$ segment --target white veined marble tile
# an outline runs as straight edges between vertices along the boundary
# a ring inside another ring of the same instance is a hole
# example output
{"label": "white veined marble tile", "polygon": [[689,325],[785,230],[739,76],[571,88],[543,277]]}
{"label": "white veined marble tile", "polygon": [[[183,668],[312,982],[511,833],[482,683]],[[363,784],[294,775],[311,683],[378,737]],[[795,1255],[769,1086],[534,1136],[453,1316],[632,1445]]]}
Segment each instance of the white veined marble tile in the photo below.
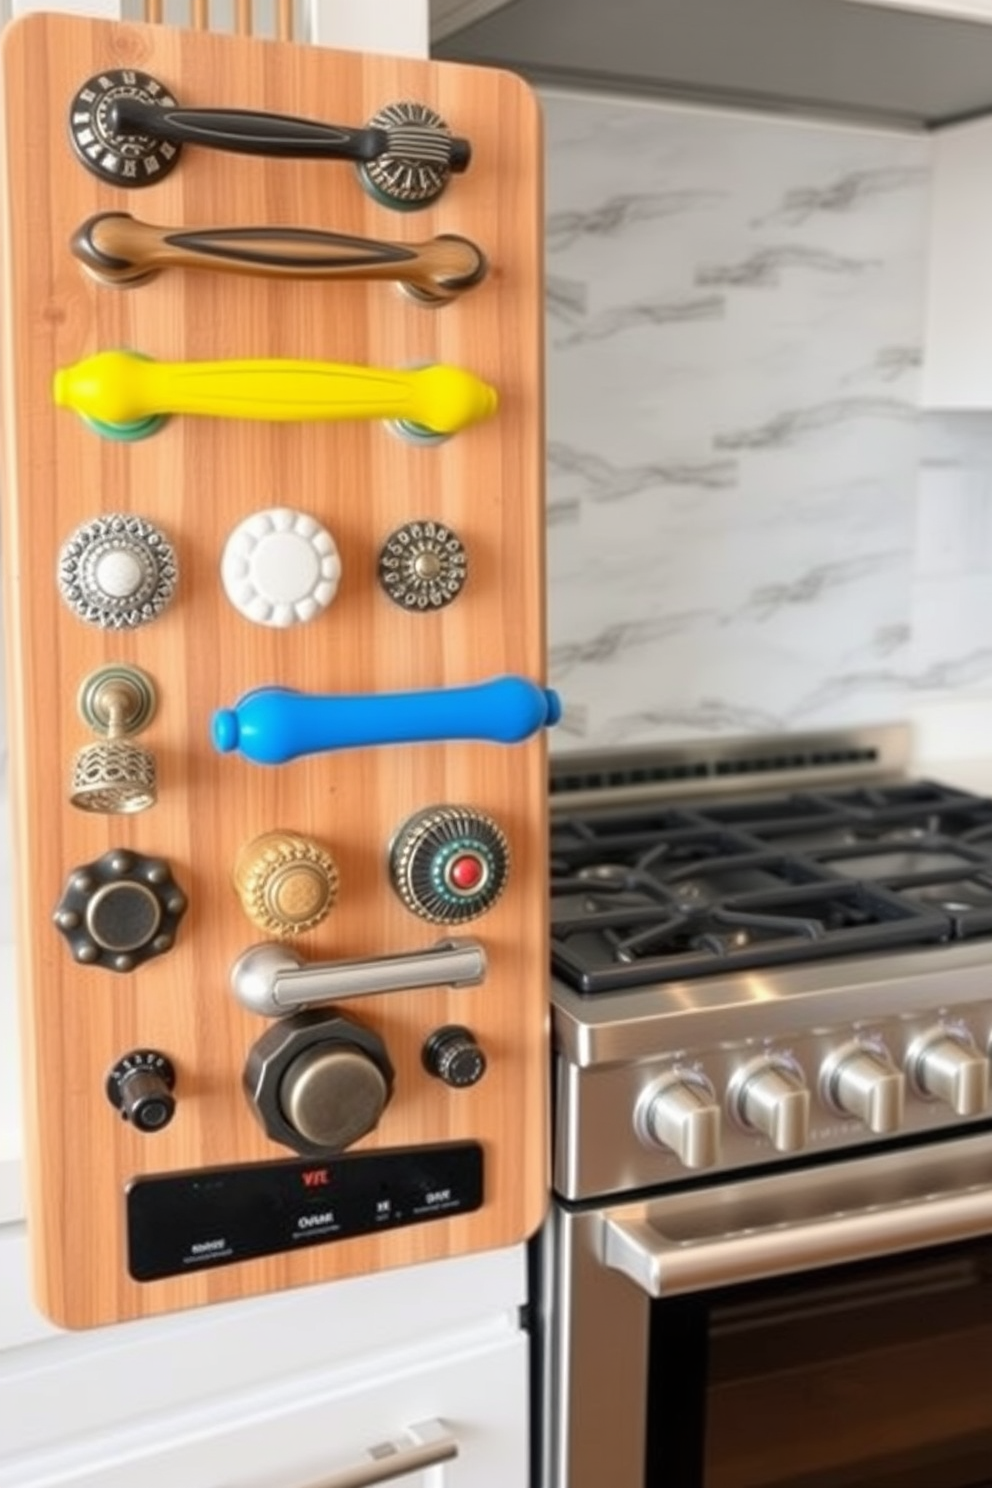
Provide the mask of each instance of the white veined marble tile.
{"label": "white veined marble tile", "polygon": [[548,316],[549,549],[551,674],[567,706],[556,749],[844,725],[905,717],[904,675],[909,670],[919,434],[917,401],[930,144],[922,137],[548,91],[544,96],[548,158]]}

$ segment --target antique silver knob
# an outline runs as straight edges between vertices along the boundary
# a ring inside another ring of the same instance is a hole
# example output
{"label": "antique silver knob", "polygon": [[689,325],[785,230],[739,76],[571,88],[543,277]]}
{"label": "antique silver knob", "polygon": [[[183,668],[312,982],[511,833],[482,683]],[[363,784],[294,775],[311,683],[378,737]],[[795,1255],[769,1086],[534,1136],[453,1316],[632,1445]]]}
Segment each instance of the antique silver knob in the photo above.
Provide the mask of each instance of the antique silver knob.
{"label": "antique silver knob", "polygon": [[902,1124],[906,1081],[903,1072],[896,1068],[885,1050],[853,1041],[834,1052],[824,1064],[821,1074],[821,1088],[825,1103],[838,1114],[857,1118],[874,1133],[882,1135],[897,1131]]}
{"label": "antique silver knob", "polygon": [[701,1169],[713,1166],[719,1159],[721,1127],[721,1113],[712,1084],[697,1071],[672,1071],[646,1089],[635,1110],[635,1128],[641,1140],[648,1145],[664,1147],[674,1152],[684,1166],[691,1169]]}
{"label": "antique silver knob", "polygon": [[179,574],[172,545],[158,528],[141,517],[125,514],[112,514],[95,518],[77,528],[63,544],[58,561],[58,584],[63,600],[81,620],[104,629],[132,629],[155,619],[172,600]]}
{"label": "antique silver knob", "polygon": [[138,668],[124,665],[112,665],[95,670],[84,681],[78,699],[79,712],[86,723],[105,740],[79,750],[73,764],[69,801],[80,810],[112,814],[135,813],[150,808],[157,800],[157,775],[155,757],[149,750],[130,742],[127,736],[140,732],[153,718],[157,700],[152,678]]}
{"label": "antique silver knob", "polygon": [[746,1064],[735,1076],[729,1091],[730,1109],[743,1127],[767,1136],[777,1151],[789,1153],[802,1149],[807,1141],[810,1104],[810,1094],[803,1081],[801,1072],[791,1060],[778,1056],[762,1056]]}
{"label": "antique silver knob", "polygon": [[379,583],[390,599],[400,607],[414,613],[423,613],[444,608],[459,596],[467,576],[467,556],[461,541],[451,529],[438,522],[428,519],[408,522],[391,533],[380,552],[378,566]]}
{"label": "antique silver knob", "polygon": [[989,1097],[989,1061],[965,1029],[936,1026],[915,1041],[908,1052],[907,1069],[917,1094],[946,1102],[958,1116],[968,1117],[982,1114],[987,1108]]}

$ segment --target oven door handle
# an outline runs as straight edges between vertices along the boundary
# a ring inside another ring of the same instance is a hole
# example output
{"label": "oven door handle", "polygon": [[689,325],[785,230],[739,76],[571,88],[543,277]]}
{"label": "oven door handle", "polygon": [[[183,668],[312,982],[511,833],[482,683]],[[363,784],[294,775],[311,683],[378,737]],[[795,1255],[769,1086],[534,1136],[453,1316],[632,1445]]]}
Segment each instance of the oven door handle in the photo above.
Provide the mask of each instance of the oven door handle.
{"label": "oven door handle", "polygon": [[846,1162],[832,1167],[780,1174],[618,1206],[601,1213],[600,1256],[606,1267],[623,1273],[651,1298],[664,1298],[918,1249],[992,1233],[992,1137],[986,1136]]}

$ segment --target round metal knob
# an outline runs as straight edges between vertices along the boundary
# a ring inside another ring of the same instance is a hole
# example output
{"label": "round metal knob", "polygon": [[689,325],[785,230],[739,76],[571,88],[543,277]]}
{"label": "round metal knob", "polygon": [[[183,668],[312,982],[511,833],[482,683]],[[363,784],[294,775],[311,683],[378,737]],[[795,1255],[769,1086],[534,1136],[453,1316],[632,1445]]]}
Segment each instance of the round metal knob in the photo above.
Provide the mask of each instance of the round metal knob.
{"label": "round metal knob", "polygon": [[77,962],[126,973],[145,961],[172,948],[179,923],[187,907],[187,897],[175,881],[167,861],[115,848],[97,860],[73,869],[54,914],[54,924],[65,937]]}
{"label": "round metal knob", "polygon": [[711,1083],[698,1072],[674,1071],[648,1087],[635,1110],[635,1129],[646,1144],[671,1149],[686,1168],[699,1169],[713,1166],[719,1159],[721,1127],[721,1112]]}
{"label": "round metal knob", "polygon": [[69,110],[70,140],[78,158],[85,167],[100,178],[132,187],[139,187],[161,181],[179,161],[180,149],[176,144],[149,136],[123,133],[113,126],[111,112],[114,104],[122,99],[136,99],[144,103],[168,107],[176,107],[176,101],[153,76],[131,69],[108,69],[102,73],[87,80],[74,96]]}
{"label": "round metal knob", "polygon": [[459,1025],[449,1025],[435,1031],[427,1040],[422,1051],[422,1061],[426,1070],[451,1088],[465,1088],[476,1084],[486,1071],[487,1061],[484,1052],[469,1029]]}
{"label": "round metal knob", "polygon": [[393,885],[406,907],[421,918],[436,923],[452,924],[468,921],[488,911],[506,888],[510,851],[505,835],[493,819],[469,807],[440,805],[425,809],[409,819],[401,828],[391,848],[390,869]]}
{"label": "round metal knob", "polygon": [[423,613],[445,607],[459,595],[467,577],[467,556],[461,541],[450,528],[428,519],[406,523],[390,534],[379,555],[378,574],[380,585],[391,600],[405,610]]}
{"label": "round metal knob", "polygon": [[389,150],[357,167],[359,178],[370,194],[384,205],[398,210],[413,210],[426,207],[439,196],[448,183],[453,168],[464,169],[467,162],[465,141],[454,142],[449,127],[440,115],[422,103],[404,100],[388,104],[369,120],[367,128],[386,130],[389,135]]}
{"label": "round metal knob", "polygon": [[917,1094],[946,1102],[957,1115],[965,1117],[975,1116],[985,1112],[989,1098],[989,1061],[965,1029],[935,1027],[916,1040],[908,1052],[907,1069]]}
{"label": "round metal knob", "polygon": [[154,1050],[144,1050],[130,1053],[117,1062],[107,1077],[106,1092],[109,1100],[122,1116],[140,1131],[147,1133],[160,1130],[170,1122],[177,1106],[173,1092],[176,1080],[174,1067],[166,1056]]}
{"label": "round metal knob", "polygon": [[821,1087],[825,1103],[839,1114],[858,1118],[874,1133],[882,1135],[897,1131],[902,1124],[906,1081],[903,1073],[896,1067],[883,1049],[852,1042],[839,1049],[825,1062],[821,1074]]}
{"label": "round metal knob", "polygon": [[339,880],[337,864],[327,851],[311,839],[290,832],[272,831],[253,839],[242,848],[235,865],[234,881],[243,909],[250,920],[265,933],[282,938],[303,933],[321,922],[336,902]]}
{"label": "round metal knob", "polygon": [[141,517],[124,514],[113,514],[95,518],[76,529],[61,547],[58,564],[58,583],[62,598],[80,619],[104,629],[131,629],[155,619],[166,608],[174,594],[178,576],[174,549],[161,531]]}
{"label": "round metal knob", "polygon": [[228,599],[247,620],[266,626],[284,628],[314,619],[334,600],[342,573],[338,550],[330,533],[311,516],[288,508],[274,508],[256,513],[239,524],[229,536],[224,549],[221,566],[222,583]]}
{"label": "round metal knob", "polygon": [[303,1154],[343,1150],[375,1128],[392,1093],[393,1070],[383,1043],[374,1033],[338,1015],[315,1012],[302,1012],[272,1025],[250,1050],[243,1078],[244,1088],[269,1138]]}
{"label": "round metal knob", "polygon": [[729,1093],[730,1109],[744,1128],[766,1135],[779,1152],[796,1152],[805,1146],[808,1135],[810,1096],[797,1067],[790,1060],[762,1056],[741,1069],[732,1081]]}
{"label": "round metal knob", "polygon": [[77,809],[114,814],[133,813],[152,807],[157,799],[157,770],[153,753],[128,741],[127,736],[141,731],[154,715],[156,704],[155,688],[150,678],[138,668],[114,665],[98,669],[85,679],[78,698],[79,713],[90,727],[105,737],[105,742],[86,746],[77,753],[73,766],[69,800]]}

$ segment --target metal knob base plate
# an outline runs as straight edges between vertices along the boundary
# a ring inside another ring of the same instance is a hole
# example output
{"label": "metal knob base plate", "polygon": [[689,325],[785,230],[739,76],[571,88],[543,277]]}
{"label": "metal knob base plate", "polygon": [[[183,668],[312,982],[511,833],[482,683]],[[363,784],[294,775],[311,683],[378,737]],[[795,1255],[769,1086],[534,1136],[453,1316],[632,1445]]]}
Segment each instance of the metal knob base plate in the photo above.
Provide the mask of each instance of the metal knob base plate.
{"label": "metal knob base plate", "polygon": [[151,75],[131,69],[108,69],[84,82],[73,98],[69,112],[69,137],[76,156],[86,169],[102,181],[116,185],[136,188],[155,184],[163,180],[178,163],[182,147],[172,142],[117,132],[111,126],[110,117],[113,104],[123,98],[134,98],[144,103],[164,107],[176,107],[176,99]]}

